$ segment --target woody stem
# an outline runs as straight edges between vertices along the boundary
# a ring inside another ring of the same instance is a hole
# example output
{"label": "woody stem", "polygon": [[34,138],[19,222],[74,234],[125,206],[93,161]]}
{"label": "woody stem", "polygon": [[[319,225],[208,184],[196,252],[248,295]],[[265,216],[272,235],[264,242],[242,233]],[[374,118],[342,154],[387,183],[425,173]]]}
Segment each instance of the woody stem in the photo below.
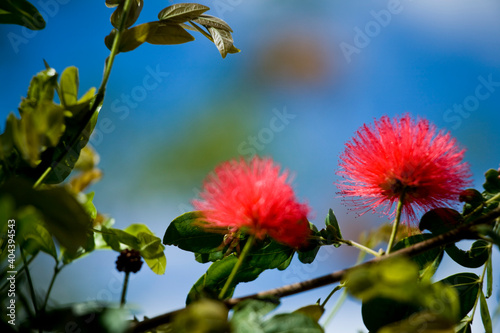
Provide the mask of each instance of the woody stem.
{"label": "woody stem", "polygon": [[396,236],[399,224],[400,224],[402,210],[404,202],[403,204],[404,193],[403,193],[400,198],[396,209],[396,216],[394,221],[393,224],[392,232],[390,237],[386,252],[386,254],[389,254],[393,246]]}
{"label": "woody stem", "polygon": [[223,287],[218,297],[220,299],[224,299],[225,296],[236,275],[244,260],[249,251],[253,244],[255,237],[254,235],[250,235],[248,238],[246,243],[238,259]]}

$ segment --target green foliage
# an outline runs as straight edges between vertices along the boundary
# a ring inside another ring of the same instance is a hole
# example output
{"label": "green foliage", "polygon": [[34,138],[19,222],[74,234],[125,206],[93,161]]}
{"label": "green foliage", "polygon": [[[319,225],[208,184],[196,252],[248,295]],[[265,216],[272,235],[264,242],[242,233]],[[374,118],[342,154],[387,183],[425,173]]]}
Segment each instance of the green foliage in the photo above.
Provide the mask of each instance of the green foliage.
{"label": "green foliage", "polygon": [[17,210],[29,206],[34,206],[43,218],[45,226],[65,249],[74,254],[81,247],[85,246],[89,236],[88,232],[91,227],[91,218],[80,204],[68,191],[63,188],[53,188],[37,191],[33,189],[30,184],[20,179],[13,179],[0,186],[0,197],[7,196],[11,198]]}
{"label": "green foliage", "polygon": [[[232,30],[228,24],[221,19],[208,15],[202,14],[211,8],[200,4],[192,3],[181,3],[172,5],[161,10],[158,15],[159,20],[141,24],[131,28],[136,21],[142,9],[143,0],[133,0],[130,14],[127,18],[120,42],[118,46],[118,52],[128,52],[134,50],[145,42],[157,45],[170,45],[186,43],[194,40],[194,38],[186,29],[200,32],[215,44],[224,59],[228,53],[234,53],[241,52],[233,45]],[[115,29],[111,31],[109,35],[105,37],[105,45],[111,50],[114,43],[124,11],[124,1],[106,1],[108,7],[117,7],[111,18],[111,22]],[[195,23],[199,24],[207,30],[204,30]],[[184,24],[188,21],[192,26]]]}
{"label": "green foliage", "polygon": [[[127,311],[120,309],[108,307],[95,303],[80,303],[69,306],[57,308],[47,312],[40,319],[31,322],[29,327],[30,331],[37,328],[41,331],[61,332],[72,331],[108,333],[115,333],[126,332],[128,327],[127,316]],[[20,326],[22,331],[28,328]]]}
{"label": "green foliage", "polygon": [[490,315],[487,303],[484,295],[482,290],[480,290],[479,301],[480,299],[480,306],[481,318],[485,329],[485,333],[491,333],[493,332],[491,316]]}
{"label": "green foliage", "polygon": [[318,323],[325,310],[321,305],[317,304],[311,304],[313,305],[308,305],[300,308],[294,311],[294,313],[301,313],[309,317]]}
{"label": "green foliage", "polygon": [[228,310],[224,304],[214,300],[202,299],[191,304],[178,314],[175,317],[169,328],[171,332],[182,333],[221,333],[230,331],[230,326],[227,320],[228,314]]}
{"label": "green foliage", "polygon": [[166,267],[166,258],[164,252],[164,247],[161,243],[161,239],[157,237],[143,224],[133,224],[123,230],[102,226],[101,229],[102,237],[107,246],[116,251],[119,252],[127,248],[133,249],[139,251],[146,263],[155,274],[162,275],[165,273]]}
{"label": "green foliage", "polygon": [[464,315],[460,315],[459,300],[461,294],[449,286],[445,281],[433,283],[427,278],[419,279],[419,266],[405,258],[395,257],[372,265],[351,270],[346,277],[346,287],[349,292],[363,301],[363,319],[367,327],[371,330],[376,330],[383,326],[403,320],[414,313],[430,313],[441,321],[452,323],[458,322]]}
{"label": "green foliage", "polygon": [[433,235],[437,235],[445,233],[457,227],[462,224],[464,220],[461,214],[455,210],[448,208],[435,208],[425,213],[422,217],[419,224],[419,230],[427,230],[431,231]]}
{"label": "green foliage", "polygon": [[317,322],[309,316],[303,313],[299,312],[279,314],[273,316],[268,319],[266,315],[276,307],[276,303],[260,300],[248,300],[237,305],[234,309],[234,313],[230,321],[234,333],[273,333],[284,332],[299,333],[303,332],[314,333],[319,333],[324,332]]}
{"label": "green foliage", "polygon": [[[443,249],[439,248],[435,248],[431,250],[418,255],[411,258],[419,267],[420,275],[427,272],[429,279],[434,274],[441,261],[443,254]],[[416,244],[421,242],[432,238],[433,236],[429,234],[418,234],[405,238],[399,242],[394,246],[392,251],[396,251]]]}
{"label": "green foliage", "polygon": [[473,243],[470,250],[466,251],[461,250],[454,244],[450,245],[445,248],[447,254],[456,262],[462,266],[470,268],[477,268],[483,266],[489,258],[490,254],[489,251],[491,245],[487,242],[483,240],[478,240]]}
{"label": "green foliage", "polygon": [[459,302],[460,306],[459,311],[459,317],[464,318],[473,308],[477,298],[479,289],[480,287],[479,278],[476,274],[470,273],[459,273],[438,281],[444,284],[450,286],[454,288],[458,294]]}
{"label": "green foliage", "polygon": [[[207,271],[192,287],[188,294],[186,302],[188,304],[198,299],[205,297],[216,298],[219,294],[223,287],[238,259],[234,253],[224,258],[215,262],[209,267]],[[243,282],[247,282],[255,280],[265,269],[252,266],[248,264],[244,263],[237,273],[229,288],[229,292],[225,296],[231,297],[237,284]]]}
{"label": "green foliage", "polygon": [[219,251],[225,237],[219,233],[207,232],[205,228],[202,225],[201,214],[198,212],[188,212],[178,217],[171,222],[166,231],[163,240],[163,244],[168,245],[174,245],[184,250],[202,254],[207,254]]}
{"label": "green foliage", "polygon": [[15,24],[23,26],[28,28],[32,30],[39,30],[44,29],[46,24],[42,16],[34,6],[29,2],[25,0],[3,0],[0,3],[0,24]]}

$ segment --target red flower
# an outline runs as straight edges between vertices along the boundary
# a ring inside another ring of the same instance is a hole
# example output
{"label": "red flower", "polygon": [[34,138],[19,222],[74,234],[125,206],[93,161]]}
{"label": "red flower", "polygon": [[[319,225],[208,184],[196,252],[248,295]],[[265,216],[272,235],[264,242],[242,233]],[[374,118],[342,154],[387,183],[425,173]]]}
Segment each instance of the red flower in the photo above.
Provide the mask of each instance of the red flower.
{"label": "red flower", "polygon": [[357,131],[356,136],[349,142],[340,158],[340,171],[337,173],[345,178],[338,184],[342,195],[359,197],[353,200],[362,214],[371,209],[375,211],[380,209],[389,216],[394,204],[402,198],[403,208],[402,214],[411,220],[416,218],[416,210],[427,210],[446,205],[453,200],[457,200],[462,189],[470,183],[469,164],[462,162],[465,151],[457,146],[456,140],[451,137],[449,133],[438,131],[434,125],[423,119],[414,120],[408,114],[391,120],[386,115],[371,126],[365,125]]}
{"label": "red flower", "polygon": [[196,210],[202,211],[207,228],[221,228],[230,234],[239,230],[255,235],[259,240],[268,235],[277,241],[293,247],[298,247],[306,244],[310,232],[307,214],[309,210],[308,206],[297,202],[291,185],[287,182],[288,172],[286,171],[280,175],[280,167],[271,160],[254,157],[249,163],[242,159],[225,162],[218,166],[206,179],[200,196],[202,200],[194,200],[193,204]]}

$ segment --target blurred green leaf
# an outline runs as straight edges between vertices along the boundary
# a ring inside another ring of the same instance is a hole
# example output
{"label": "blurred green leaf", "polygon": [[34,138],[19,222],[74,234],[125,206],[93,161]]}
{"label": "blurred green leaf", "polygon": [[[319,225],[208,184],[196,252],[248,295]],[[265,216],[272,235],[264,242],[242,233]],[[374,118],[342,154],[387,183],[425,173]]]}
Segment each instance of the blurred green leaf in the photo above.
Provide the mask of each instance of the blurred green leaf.
{"label": "blurred green leaf", "polygon": [[300,313],[287,313],[283,314],[278,314],[265,321],[262,325],[263,332],[268,333],[283,333],[281,332],[298,333],[304,332],[311,333],[323,333],[324,331],[322,327],[314,320],[308,316],[304,314]]}
{"label": "blurred green leaf", "polygon": [[476,274],[472,273],[460,273],[448,277],[438,282],[448,285],[452,287],[457,291],[460,302],[459,301],[460,307],[460,318],[464,317],[470,312],[474,305],[476,301],[480,287],[479,278]]}
{"label": "blurred green leaf", "polygon": [[223,258],[224,256],[224,252],[222,251],[216,251],[218,252],[204,253],[195,253],[195,260],[201,263],[214,262]]}
{"label": "blurred green leaf", "polygon": [[65,107],[76,104],[78,99],[78,95],[79,81],[78,70],[75,66],[70,66],[63,71],[61,75],[59,87],[60,98],[61,102]]}
{"label": "blurred green leaf", "polygon": [[490,256],[487,263],[486,272],[486,298],[488,298],[492,295],[493,287],[493,276],[492,257],[490,252]]}
{"label": "blurred green leaf", "polygon": [[203,13],[210,9],[210,8],[200,4],[194,3],[178,3],[165,8],[159,12],[158,17],[161,20],[168,20],[175,23],[181,23],[198,18]]}
{"label": "blurred green leaf", "polygon": [[209,253],[218,251],[221,244],[223,244],[224,238],[223,234],[207,232],[200,221],[202,217],[201,212],[188,212],[178,217],[171,222],[166,231],[163,240],[163,244],[168,245],[174,245],[184,250],[199,253]]}
{"label": "blurred green leaf", "polygon": [[459,197],[459,201],[465,203],[464,205],[463,214],[464,216],[471,213],[477,208],[480,206],[484,205],[485,199],[482,194],[478,191],[474,189],[470,188],[465,190],[460,193]]}
{"label": "blurred green leaf", "polygon": [[234,32],[231,28],[226,22],[219,18],[212,16],[203,14],[198,17],[199,18],[193,19],[192,20],[192,21],[204,26],[205,28],[212,27],[217,28],[223,30],[225,30],[229,32]]}
{"label": "blurred green leaf", "polygon": [[136,237],[138,241],[138,248],[134,248],[140,252],[145,261],[154,273],[161,275],[165,273],[166,265],[166,258],[164,252],[165,247],[161,243],[161,239],[155,236],[151,230],[147,226],[143,224],[132,224],[124,230],[126,232]]}
{"label": "blurred green leaf", "polygon": [[485,333],[493,333],[492,322],[487,303],[484,295],[481,289],[480,292],[480,296],[479,294],[480,300],[480,308],[481,316],[484,328],[485,328]]}
{"label": "blurred green leaf", "polygon": [[0,3],[0,24],[15,24],[23,26],[28,28],[32,30],[39,30],[44,29],[46,24],[42,16],[34,6],[30,2],[23,0],[3,0]]}
{"label": "blurred green leaf", "polygon": [[162,23],[161,21],[156,30],[148,35],[146,39],[146,42],[157,45],[172,45],[186,43],[196,39],[183,28],[177,24],[173,23]]}
{"label": "blurred green leaf", "polygon": [[30,330],[37,329],[41,331],[60,332],[86,332],[109,333],[124,333],[129,327],[129,322],[128,320],[129,312],[122,309],[114,308],[107,308],[100,304],[93,303],[77,303],[69,306],[53,309],[29,323]]}
{"label": "blurred green leaf", "polygon": [[454,244],[448,245],[445,249],[446,253],[456,262],[462,266],[470,268],[476,268],[480,267],[485,264],[489,257],[490,244],[483,240],[476,240],[472,245],[470,251],[464,251],[460,249]]}
{"label": "blurred green leaf", "polygon": [[37,191],[32,188],[31,184],[21,179],[13,179],[0,186],[0,196],[10,196],[13,200],[17,209],[30,205],[36,208],[43,217],[45,225],[51,234],[55,236],[59,243],[70,252],[76,252],[78,248],[86,245],[88,238],[88,232],[92,226],[90,217],[74,197],[65,188],[53,188]]}
{"label": "blurred green leaf", "polygon": [[180,333],[219,333],[230,332],[229,324],[227,319],[228,315],[228,310],[224,303],[218,301],[206,299],[203,299],[196,302],[192,303],[174,317],[174,320],[171,327],[171,332]]}
{"label": "blurred green leaf", "polygon": [[408,259],[395,257],[372,265],[351,270],[346,277],[346,288],[353,295],[366,302],[372,299],[381,298],[393,300],[397,303],[413,304],[418,307],[432,311],[439,306],[439,316],[450,321],[459,320],[458,296],[455,290],[447,285],[442,283],[431,283],[429,279],[419,279],[419,267]]}
{"label": "blurred green leaf", "polygon": [[318,304],[311,304],[313,305],[308,305],[300,308],[294,311],[294,313],[300,313],[305,315],[309,317],[315,321],[315,322],[319,322],[319,321],[325,310],[323,307]]}
{"label": "blurred green leaf", "polygon": [[412,315],[411,317],[395,323],[386,326],[377,331],[379,333],[419,333],[423,332],[432,333],[455,333],[454,323],[431,312],[424,311]]}
{"label": "blurred green leaf", "polygon": [[456,325],[454,329],[455,329],[454,332],[459,333],[472,333],[471,326],[471,321],[470,317],[467,316],[463,318],[460,323]]}
{"label": "blurred green leaf", "polygon": [[487,192],[491,194],[495,194],[500,192],[500,177],[499,179],[500,174],[498,170],[493,169],[489,169],[485,174],[486,181],[483,185],[483,186],[486,191]]}
{"label": "blurred green leaf", "polygon": [[[418,265],[421,272],[436,261],[436,259],[443,255],[443,249],[439,248],[434,248],[421,254],[413,257],[410,259]],[[424,241],[433,238],[434,236],[430,234],[418,234],[405,238],[399,242],[394,246],[392,250],[393,252],[413,245]],[[437,268],[438,267],[434,267],[434,273]],[[430,278],[433,274],[428,277]],[[436,264],[439,265],[439,262]]]}
{"label": "blurred green leaf", "polygon": [[57,263],[58,258],[56,249],[52,237],[45,227],[42,225],[40,216],[34,208],[30,206],[27,206],[20,210],[17,215],[17,219],[16,223],[18,223],[20,227],[19,235],[21,247],[31,254],[35,254],[39,251],[43,251],[53,257]]}
{"label": "blurred green leaf", "polygon": [[381,328],[387,325],[403,320],[419,310],[419,306],[415,305],[410,302],[399,302],[390,298],[376,297],[362,302],[362,309],[361,307],[363,322],[371,332],[376,332]]}
{"label": "blurred green leaf", "polygon": [[264,319],[263,317],[273,310],[278,306],[279,302],[274,302],[263,300],[259,300],[249,299],[251,300],[246,300],[236,305],[233,310],[233,315],[231,319],[231,325],[235,333],[259,333],[264,332],[261,326]]}

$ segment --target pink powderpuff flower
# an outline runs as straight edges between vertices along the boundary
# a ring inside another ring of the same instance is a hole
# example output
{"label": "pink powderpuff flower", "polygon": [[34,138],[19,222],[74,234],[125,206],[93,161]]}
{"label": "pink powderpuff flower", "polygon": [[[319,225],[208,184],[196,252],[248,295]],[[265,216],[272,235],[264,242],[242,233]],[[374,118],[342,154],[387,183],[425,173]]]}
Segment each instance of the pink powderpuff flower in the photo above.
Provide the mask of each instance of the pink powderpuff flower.
{"label": "pink powderpuff flower", "polygon": [[406,114],[401,117],[390,118],[385,116],[375,121],[373,126],[364,125],[348,143],[340,157],[340,170],[336,173],[344,178],[338,185],[343,196],[356,197],[352,199],[357,209],[361,211],[360,215],[369,210],[380,211],[389,216],[394,217],[393,205],[401,199],[403,204],[402,217],[410,222],[416,219],[416,211],[424,211],[448,205],[450,201],[457,201],[461,190],[470,184],[469,164],[462,162],[465,150],[458,147],[456,140],[447,133],[437,130],[435,126],[424,119],[415,120]]}
{"label": "pink powderpuff flower", "polygon": [[200,194],[201,200],[194,200],[193,204],[196,210],[202,211],[204,226],[209,229],[215,228],[226,233],[232,233],[240,231],[255,235],[257,239],[263,239],[268,235],[279,242],[295,248],[306,245],[310,232],[307,216],[309,209],[308,205],[297,202],[293,189],[287,180],[289,172],[285,170],[280,176],[280,167],[268,158],[255,157],[248,162],[242,159],[228,161],[221,164],[204,181],[203,190]]}

